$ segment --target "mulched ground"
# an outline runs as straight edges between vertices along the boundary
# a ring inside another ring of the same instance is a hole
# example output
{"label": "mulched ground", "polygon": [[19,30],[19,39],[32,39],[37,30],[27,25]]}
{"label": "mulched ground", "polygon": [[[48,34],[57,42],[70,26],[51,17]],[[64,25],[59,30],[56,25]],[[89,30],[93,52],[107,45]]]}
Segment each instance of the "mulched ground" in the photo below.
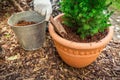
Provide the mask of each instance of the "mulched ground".
{"label": "mulched ground", "polygon": [[[25,51],[24,48],[23,50],[19,44],[15,35],[8,24],[7,23],[7,18],[10,16],[8,15],[3,18],[1,18],[0,23],[0,44],[2,48],[1,50],[0,48],[0,80],[120,80],[120,42],[119,42],[112,40],[111,41],[101,53],[95,62],[94,62],[90,65],[84,68],[77,69],[69,66],[62,61],[57,52],[53,42],[48,32],[46,32],[46,39],[44,44],[43,47],[37,50],[33,51]],[[4,12],[7,14],[9,13]]]}

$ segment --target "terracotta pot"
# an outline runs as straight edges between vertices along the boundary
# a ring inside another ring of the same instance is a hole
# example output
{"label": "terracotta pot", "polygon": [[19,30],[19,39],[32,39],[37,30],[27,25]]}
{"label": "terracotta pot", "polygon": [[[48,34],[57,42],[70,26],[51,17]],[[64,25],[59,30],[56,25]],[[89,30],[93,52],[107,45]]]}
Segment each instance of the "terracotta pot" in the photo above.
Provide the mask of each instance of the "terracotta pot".
{"label": "terracotta pot", "polygon": [[[63,61],[69,65],[73,67],[79,68],[87,66],[93,62],[94,61],[95,61],[98,56],[103,49],[109,42],[112,38],[113,34],[113,26],[109,27],[109,31],[106,37],[101,40],[97,42],[85,43],[80,43],[67,40],[61,37],[56,33],[52,24],[50,22],[49,25],[49,30],[51,37],[52,37],[58,52]],[[61,20],[61,16],[63,16],[63,14],[62,14],[58,15],[58,16],[53,19],[55,20]]]}

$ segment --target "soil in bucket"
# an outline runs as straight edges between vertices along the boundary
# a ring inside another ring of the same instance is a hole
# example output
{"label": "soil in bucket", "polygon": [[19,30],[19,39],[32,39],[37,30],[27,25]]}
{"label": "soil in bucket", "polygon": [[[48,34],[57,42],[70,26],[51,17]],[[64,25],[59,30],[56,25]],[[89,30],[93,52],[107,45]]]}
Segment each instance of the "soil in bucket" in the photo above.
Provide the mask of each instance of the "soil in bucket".
{"label": "soil in bucket", "polygon": [[24,20],[19,21],[16,25],[15,23],[15,26],[24,26],[34,24],[36,24],[36,22],[30,21],[29,22]]}

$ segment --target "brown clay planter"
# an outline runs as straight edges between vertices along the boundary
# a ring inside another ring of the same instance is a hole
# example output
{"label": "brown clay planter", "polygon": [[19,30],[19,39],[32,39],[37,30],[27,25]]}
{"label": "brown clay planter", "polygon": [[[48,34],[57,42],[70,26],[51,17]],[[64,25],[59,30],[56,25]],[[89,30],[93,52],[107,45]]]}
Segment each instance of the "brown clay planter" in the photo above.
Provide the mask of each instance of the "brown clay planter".
{"label": "brown clay planter", "polygon": [[[109,26],[109,31],[107,36],[101,40],[97,42],[85,43],[80,43],[67,40],[61,37],[56,33],[52,24],[49,24],[49,30],[51,37],[52,37],[58,52],[63,61],[69,65],[73,67],[79,68],[87,66],[93,62],[94,61],[95,61],[98,56],[103,49],[112,38],[113,34],[113,29],[112,25],[110,28]],[[59,15],[53,19],[56,20],[56,19],[58,20],[62,20],[59,18],[62,18],[60,17],[64,15],[62,14]]]}

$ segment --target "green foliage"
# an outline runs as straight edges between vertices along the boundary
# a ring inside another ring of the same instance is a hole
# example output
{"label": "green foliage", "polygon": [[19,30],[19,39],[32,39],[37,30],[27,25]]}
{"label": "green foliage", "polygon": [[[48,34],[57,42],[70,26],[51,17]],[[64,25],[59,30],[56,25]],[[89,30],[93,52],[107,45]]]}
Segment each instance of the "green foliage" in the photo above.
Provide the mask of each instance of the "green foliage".
{"label": "green foliage", "polygon": [[110,12],[108,9],[109,5],[111,5],[111,3],[107,4],[106,3],[107,0],[64,0],[60,3],[61,7],[60,10],[61,8],[61,10],[64,14],[63,19],[64,17],[64,21],[63,23],[68,26],[75,29],[77,34],[80,35],[81,38],[83,39],[87,37],[88,36],[92,36],[98,33],[98,32],[102,32],[107,28],[110,26],[109,18],[112,14],[114,12]]}

